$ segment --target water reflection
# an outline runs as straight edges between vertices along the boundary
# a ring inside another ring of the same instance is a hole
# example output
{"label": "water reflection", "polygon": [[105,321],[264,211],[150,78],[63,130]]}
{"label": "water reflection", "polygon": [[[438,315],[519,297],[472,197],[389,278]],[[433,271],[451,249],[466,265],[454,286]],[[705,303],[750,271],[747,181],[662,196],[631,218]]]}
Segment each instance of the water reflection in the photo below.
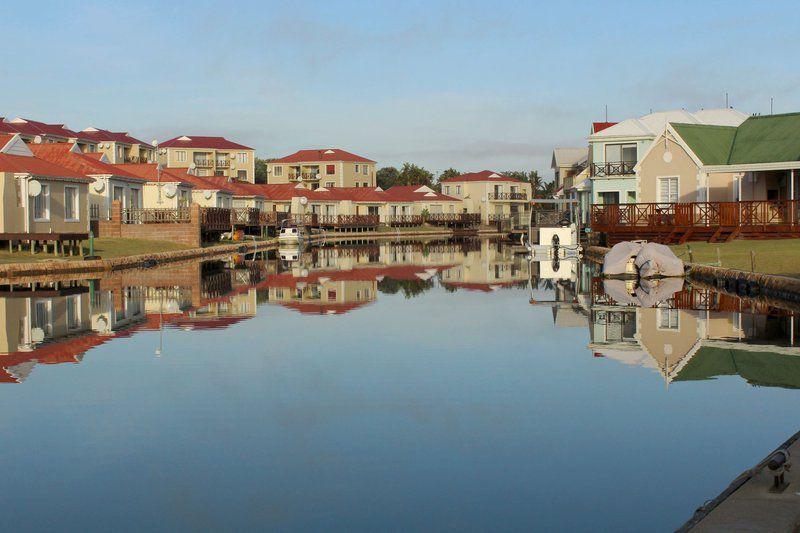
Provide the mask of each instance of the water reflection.
{"label": "water reflection", "polygon": [[162,355],[165,329],[178,328],[186,331],[223,329],[252,318],[274,306],[306,315],[340,315],[361,310],[379,301],[382,295],[402,295],[408,300],[438,288],[447,292],[476,291],[488,294],[501,289],[526,287],[530,304],[551,307],[555,327],[588,329],[590,355],[653,369],[667,382],[704,380],[726,375],[738,375],[754,385],[800,388],[800,352],[793,346],[797,328],[794,313],[780,308],[686,285],[680,280],[636,284],[598,279],[594,266],[574,260],[531,262],[513,246],[488,240],[345,243],[298,250],[287,261],[287,254],[262,254],[219,261],[187,263],[168,268],[123,272],[92,281],[53,281],[24,286],[6,286],[0,296],[5,330],[0,342],[0,382],[19,383],[27,379],[37,364],[78,363],[90,348],[141,331],[159,331],[158,345],[153,347],[153,355]]}

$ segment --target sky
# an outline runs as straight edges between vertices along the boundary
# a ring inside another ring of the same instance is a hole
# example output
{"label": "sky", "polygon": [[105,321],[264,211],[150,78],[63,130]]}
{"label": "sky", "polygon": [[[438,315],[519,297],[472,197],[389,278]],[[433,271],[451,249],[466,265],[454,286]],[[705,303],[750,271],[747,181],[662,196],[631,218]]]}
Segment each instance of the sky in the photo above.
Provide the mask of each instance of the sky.
{"label": "sky", "polygon": [[3,7],[0,55],[0,115],[61,123],[78,130],[91,126],[127,132],[145,141],[184,135],[220,135],[255,148],[259,157],[279,157],[304,148],[340,148],[377,160],[380,167],[412,162],[438,173],[451,166],[461,171],[535,169],[550,178],[553,147],[585,146],[591,122],[604,120],[619,121],[657,110],[724,107],[726,92],[731,105],[747,113],[768,113],[774,97],[774,113],[800,111],[800,37],[800,11],[794,2],[507,2],[503,1],[303,2],[155,2],[140,0],[134,3],[87,2],[15,2]]}

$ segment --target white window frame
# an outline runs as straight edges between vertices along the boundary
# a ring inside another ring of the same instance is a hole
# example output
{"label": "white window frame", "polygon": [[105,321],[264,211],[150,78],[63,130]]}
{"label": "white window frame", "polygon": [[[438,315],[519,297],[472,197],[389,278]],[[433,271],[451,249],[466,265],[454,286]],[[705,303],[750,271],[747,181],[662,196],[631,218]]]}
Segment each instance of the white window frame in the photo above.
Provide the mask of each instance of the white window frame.
{"label": "white window frame", "polygon": [[186,158],[187,154],[185,150],[178,150],[175,152],[176,156],[176,162],[181,163],[185,163],[187,159]]}
{"label": "white window frame", "polygon": [[[662,204],[677,203],[680,198],[680,180],[679,176],[657,176],[656,184],[657,188],[656,194],[657,192],[657,203]],[[666,200],[662,198],[661,188],[662,180],[675,180],[675,201]]]}
{"label": "white window frame", "polygon": [[[680,331],[680,313],[678,309],[673,309],[665,307],[657,309],[657,330],[662,331]],[[662,318],[665,312],[669,313],[667,323],[668,321],[668,326],[662,326]]]}
{"label": "white window frame", "polygon": [[[42,190],[39,196],[33,198],[32,209],[34,220],[36,222],[46,222],[50,221],[50,184],[42,183]],[[36,201],[38,198],[42,198],[43,203],[44,217],[36,217]]]}
{"label": "white window frame", "polygon": [[247,152],[238,152],[237,155],[237,159],[238,163],[240,163],[244,164],[248,163],[248,156]]}
{"label": "white window frame", "polygon": [[[64,186],[64,218],[65,222],[80,222],[80,192],[78,186]],[[68,194],[72,191],[74,191],[74,199],[73,212],[71,217],[67,217],[67,202]]]}
{"label": "white window frame", "polygon": [[368,166],[364,164],[362,164],[362,174],[364,175],[368,175]]}
{"label": "white window frame", "polygon": [[455,191],[456,195],[460,195],[461,193],[461,187],[460,185],[456,185],[455,187]]}
{"label": "white window frame", "polygon": [[283,175],[283,167],[279,165],[280,166],[274,166],[273,169],[273,174],[275,177],[279,177]]}
{"label": "white window frame", "polygon": [[[70,331],[75,331],[80,329],[82,325],[81,308],[81,302],[80,295],[72,295],[66,297],[65,304],[65,316],[67,328]],[[75,320],[75,324],[71,325],[69,321],[69,310],[71,302],[74,302]]]}
{"label": "white window frame", "polygon": [[359,164],[356,163],[355,166],[355,173],[358,174],[359,172]]}

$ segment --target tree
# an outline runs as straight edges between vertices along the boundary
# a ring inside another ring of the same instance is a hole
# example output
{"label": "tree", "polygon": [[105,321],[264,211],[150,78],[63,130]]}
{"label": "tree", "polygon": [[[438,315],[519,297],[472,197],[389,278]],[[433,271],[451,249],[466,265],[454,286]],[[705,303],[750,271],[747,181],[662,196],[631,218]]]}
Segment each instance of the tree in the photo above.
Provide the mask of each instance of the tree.
{"label": "tree", "polygon": [[544,190],[544,184],[543,180],[536,170],[530,171],[505,171],[503,174],[509,177],[517,179],[521,181],[530,183],[532,187],[532,194],[534,198],[541,197]]}
{"label": "tree", "polygon": [[386,189],[392,186],[399,184],[400,176],[400,171],[394,167],[383,167],[376,172],[376,182],[379,187]]}
{"label": "tree", "polygon": [[255,183],[267,183],[267,163],[272,159],[267,159],[255,158]]}
{"label": "tree", "polygon": [[432,186],[433,184],[434,175],[429,171],[424,168],[411,163],[405,162],[400,172],[400,184],[405,185],[423,185]]}
{"label": "tree", "polygon": [[439,178],[440,182],[450,178],[456,177],[461,175],[461,172],[451,167],[444,171],[442,173]]}

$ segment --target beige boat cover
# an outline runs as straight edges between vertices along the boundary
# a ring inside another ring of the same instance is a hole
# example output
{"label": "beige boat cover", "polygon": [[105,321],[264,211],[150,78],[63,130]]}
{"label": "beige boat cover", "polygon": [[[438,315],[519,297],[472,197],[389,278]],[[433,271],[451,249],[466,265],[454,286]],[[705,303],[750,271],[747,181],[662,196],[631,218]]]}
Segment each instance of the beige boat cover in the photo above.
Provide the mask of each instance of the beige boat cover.
{"label": "beige boat cover", "polygon": [[628,274],[627,267],[630,258],[637,256],[642,248],[642,243],[638,242],[623,241],[614,245],[604,257],[603,268],[602,272],[604,276],[620,276]]}
{"label": "beige boat cover", "polygon": [[653,243],[645,243],[637,255],[635,261],[639,274],[640,278],[667,277],[684,277],[684,265],[682,260],[675,255],[669,247],[661,244]]}

